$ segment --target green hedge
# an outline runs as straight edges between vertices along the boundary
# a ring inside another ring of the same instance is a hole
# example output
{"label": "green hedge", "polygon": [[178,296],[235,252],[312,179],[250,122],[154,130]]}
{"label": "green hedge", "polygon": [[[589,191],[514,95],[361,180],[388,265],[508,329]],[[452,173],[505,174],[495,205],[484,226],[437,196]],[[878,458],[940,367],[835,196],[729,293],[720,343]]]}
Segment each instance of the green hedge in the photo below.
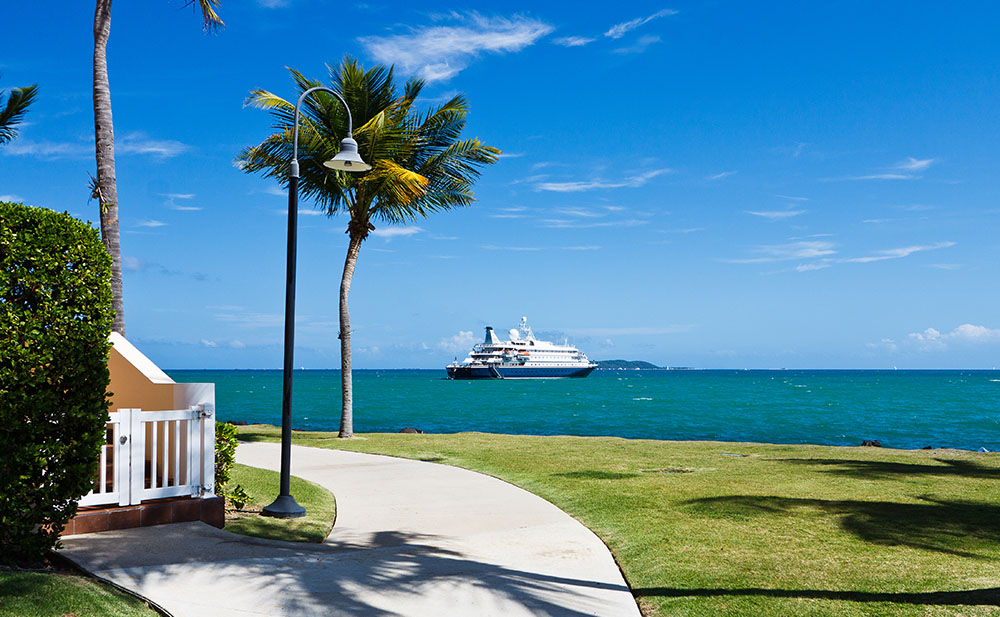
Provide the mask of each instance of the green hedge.
{"label": "green hedge", "polygon": [[93,488],[110,400],[107,391],[110,379],[107,364],[112,317],[110,260],[95,229],[67,214],[0,201],[0,415],[0,561],[25,564],[38,560],[58,542],[58,535],[76,511],[76,501]]}

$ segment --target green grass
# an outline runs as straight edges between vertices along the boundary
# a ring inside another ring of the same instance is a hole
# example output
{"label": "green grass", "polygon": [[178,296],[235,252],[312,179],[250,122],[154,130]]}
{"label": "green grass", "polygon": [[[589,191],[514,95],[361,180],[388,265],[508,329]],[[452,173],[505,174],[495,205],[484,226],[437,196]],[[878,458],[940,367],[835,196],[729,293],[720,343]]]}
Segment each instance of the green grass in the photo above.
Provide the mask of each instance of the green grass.
{"label": "green grass", "polygon": [[235,464],[229,486],[241,485],[251,497],[243,512],[227,512],[225,530],[244,535],[276,540],[319,543],[324,540],[332,528],[336,515],[336,507],[334,495],[321,486],[294,476],[290,477],[290,489],[297,502],[306,509],[306,516],[298,519],[278,519],[259,515],[261,508],[271,503],[278,494],[279,476],[277,472]]}
{"label": "green grass", "polygon": [[87,577],[65,573],[40,573],[0,570],[0,615],[7,617],[64,617],[69,614],[78,617],[158,617],[157,613],[135,598]]}
{"label": "green grass", "polygon": [[[865,448],[701,442],[672,442],[594,437],[536,437],[469,433],[448,435],[369,434],[342,441],[333,433],[296,432],[295,444],[400,456],[455,465],[497,476],[542,496],[582,521],[609,544],[646,616],[834,615],[955,616],[1000,615],[1000,455],[949,450],[911,451]],[[252,425],[240,429],[240,440],[278,440],[278,428]]]}

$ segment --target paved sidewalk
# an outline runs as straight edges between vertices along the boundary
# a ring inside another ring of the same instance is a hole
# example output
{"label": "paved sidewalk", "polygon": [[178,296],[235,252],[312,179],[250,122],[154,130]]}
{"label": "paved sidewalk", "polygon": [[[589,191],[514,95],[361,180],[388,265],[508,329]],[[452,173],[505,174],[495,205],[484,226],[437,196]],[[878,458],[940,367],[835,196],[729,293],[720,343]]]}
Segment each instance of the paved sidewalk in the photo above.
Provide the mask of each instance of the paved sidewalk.
{"label": "paved sidewalk", "polygon": [[[295,446],[292,455],[292,473],[327,487],[337,496],[337,520],[331,535],[320,545],[267,541],[235,535],[197,522],[68,537],[61,552],[90,571],[149,598],[178,617],[321,616],[467,616],[638,617],[640,612],[606,546],[584,526],[545,500],[495,478],[448,466],[388,457]],[[258,442],[239,446],[237,462],[263,468],[278,469],[279,445]]]}

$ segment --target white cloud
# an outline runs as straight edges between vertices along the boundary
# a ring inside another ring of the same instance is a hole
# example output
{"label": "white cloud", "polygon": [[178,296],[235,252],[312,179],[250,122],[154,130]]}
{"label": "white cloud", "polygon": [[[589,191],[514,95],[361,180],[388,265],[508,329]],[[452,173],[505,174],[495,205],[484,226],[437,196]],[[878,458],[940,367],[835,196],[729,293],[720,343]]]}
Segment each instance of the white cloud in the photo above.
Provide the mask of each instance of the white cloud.
{"label": "white cloud", "polygon": [[945,349],[950,343],[969,344],[984,344],[1000,342],[1000,329],[991,329],[984,326],[966,323],[958,326],[949,332],[943,333],[932,327],[928,328],[922,332],[911,333],[907,336],[908,341],[925,350]]}
{"label": "white cloud", "polygon": [[605,213],[589,210],[582,208],[573,208],[568,207],[564,208],[556,208],[556,212],[563,215],[587,218],[593,218],[602,217],[606,215]]}
{"label": "white cloud", "polygon": [[587,251],[600,250],[602,247],[594,245],[587,245],[585,246],[567,246],[559,247],[563,250],[576,251]]}
{"label": "white cloud", "polygon": [[519,158],[525,156],[525,153],[522,152],[518,153],[502,153],[496,156],[501,159],[508,158]]}
{"label": "white cloud", "polygon": [[771,220],[780,220],[800,215],[806,212],[805,210],[786,210],[784,211],[746,211],[747,214],[762,217]]}
{"label": "white cloud", "polygon": [[218,347],[218,344],[214,341],[209,340],[205,339],[201,339],[200,343],[201,343],[202,346],[210,348],[214,348]]}
{"label": "white cloud", "polygon": [[760,263],[801,259],[812,259],[824,257],[835,254],[834,243],[827,241],[799,241],[790,243],[775,245],[766,245],[755,248],[752,252],[759,253],[759,257],[737,260],[729,260],[733,263]]}
{"label": "white cloud", "polygon": [[578,220],[566,219],[545,219],[540,222],[544,227],[554,229],[582,229],[599,228],[622,227],[632,227],[646,225],[648,221],[631,218],[627,219],[591,222],[583,222]]}
{"label": "white cloud", "polygon": [[463,353],[468,352],[477,341],[472,331],[463,331],[459,330],[458,334],[440,340],[437,346],[440,349],[456,353]]}
{"label": "white cloud", "polygon": [[630,46],[615,49],[613,53],[624,54],[632,54],[643,53],[650,46],[662,40],[658,35],[646,35],[639,38],[636,43]]}
{"label": "white cloud", "polygon": [[0,195],[0,201],[7,202],[22,202],[23,198],[17,195],[11,194],[7,194],[3,195]]}
{"label": "white cloud", "polygon": [[185,194],[177,193],[170,193],[166,194],[161,194],[170,199],[178,199],[187,200],[192,199],[197,195],[193,194],[183,193]]}
{"label": "white cloud", "polygon": [[536,185],[535,190],[559,192],[578,192],[599,189],[604,189],[628,187],[641,187],[657,176],[664,174],[672,173],[673,169],[663,168],[643,173],[618,182],[610,182],[599,180],[567,182],[542,182]]}
{"label": "white cloud", "polygon": [[863,257],[844,259],[843,261],[849,263],[867,263],[886,260],[903,258],[917,252],[940,249],[955,246],[955,242],[940,242],[932,245],[912,246],[889,249],[878,251],[875,255]]}
{"label": "white cloud", "polygon": [[586,45],[594,41],[596,39],[578,36],[571,36],[567,37],[556,38],[553,42],[566,47],[577,47]]}
{"label": "white cloud", "polygon": [[389,227],[372,230],[371,235],[388,239],[396,237],[404,237],[417,234],[423,231],[422,227],[412,226],[410,227]]}
{"label": "white cloud", "polygon": [[892,168],[910,171],[921,171],[926,169],[936,161],[932,158],[928,159],[917,159],[913,157],[907,157],[907,158],[894,165]]}
{"label": "white cloud", "polygon": [[131,256],[124,256],[122,259],[122,266],[125,270],[132,271],[140,271],[146,268],[146,263],[144,260]]}
{"label": "white cloud", "polygon": [[246,347],[245,343],[237,339],[234,339],[236,340],[232,340],[229,344],[229,347],[236,349],[241,349]]}
{"label": "white cloud", "polygon": [[449,17],[458,23],[451,26],[426,26],[414,29],[407,34],[362,37],[358,39],[369,55],[378,62],[397,65],[429,82],[449,79],[465,68],[482,52],[504,53],[515,52],[533,44],[539,39],[552,31],[553,27],[540,21],[523,16],[505,17],[486,17],[476,13],[461,15],[453,12]]}
{"label": "white cloud", "polygon": [[705,177],[708,180],[719,180],[733,175],[737,173],[737,171],[725,171],[711,175]]}
{"label": "white cloud", "polygon": [[144,227],[155,228],[165,226],[168,224],[158,220],[148,220],[142,221],[137,224],[138,227]]}
{"label": "white cloud", "polygon": [[116,153],[127,154],[146,154],[161,158],[170,158],[175,157],[190,149],[190,146],[174,140],[157,140],[149,139],[143,132],[135,132],[124,135],[116,144]]}
{"label": "white cloud", "polygon": [[23,139],[18,139],[0,149],[0,153],[19,156],[34,156],[45,159],[53,159],[82,157],[95,154],[93,142],[68,142],[34,141]]}
{"label": "white cloud", "polygon": [[795,201],[807,201],[810,199],[806,197],[791,196],[780,194],[776,194],[773,196],[783,199]]}
{"label": "white cloud", "polygon": [[289,0],[257,0],[257,3],[261,6],[265,8],[281,8],[289,5]]}
{"label": "white cloud", "polygon": [[889,173],[879,173],[877,174],[872,174],[857,176],[850,176],[843,179],[847,180],[909,180],[920,179],[920,176],[911,174]]}
{"label": "white cloud", "polygon": [[831,267],[831,264],[827,262],[818,262],[820,263],[802,264],[795,267],[796,272],[800,272],[815,271]]}
{"label": "white cloud", "polygon": [[663,9],[646,17],[642,17],[634,19],[614,25],[606,32],[604,36],[614,39],[619,39],[628,32],[637,28],[651,21],[664,16],[668,16],[677,14],[677,10]]}

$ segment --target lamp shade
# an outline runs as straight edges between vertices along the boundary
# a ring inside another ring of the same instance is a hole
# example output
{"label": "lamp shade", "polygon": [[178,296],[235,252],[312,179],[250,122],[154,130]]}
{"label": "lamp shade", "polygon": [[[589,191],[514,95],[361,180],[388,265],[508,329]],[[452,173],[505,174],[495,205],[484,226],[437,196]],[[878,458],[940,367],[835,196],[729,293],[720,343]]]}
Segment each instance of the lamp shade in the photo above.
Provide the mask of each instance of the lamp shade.
{"label": "lamp shade", "polygon": [[372,166],[365,162],[360,156],[358,152],[358,143],[352,138],[348,137],[341,140],[341,150],[330,160],[325,162],[324,165],[333,169],[345,171],[358,172],[363,172],[372,169]]}

